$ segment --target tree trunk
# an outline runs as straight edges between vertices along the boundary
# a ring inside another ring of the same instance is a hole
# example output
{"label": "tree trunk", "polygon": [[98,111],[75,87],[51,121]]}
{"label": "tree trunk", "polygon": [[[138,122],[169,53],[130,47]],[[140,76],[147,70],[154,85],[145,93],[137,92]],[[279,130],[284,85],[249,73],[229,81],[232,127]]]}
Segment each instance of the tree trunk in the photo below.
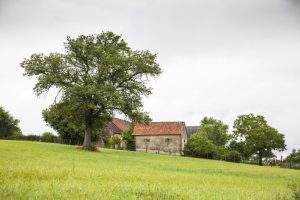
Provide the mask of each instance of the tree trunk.
{"label": "tree trunk", "polygon": [[91,142],[92,128],[92,118],[90,112],[87,115],[86,113],[85,126],[85,135],[83,145],[85,147],[89,147],[91,146]]}
{"label": "tree trunk", "polygon": [[263,166],[262,157],[262,153],[263,152],[259,151],[259,165],[262,166]]}

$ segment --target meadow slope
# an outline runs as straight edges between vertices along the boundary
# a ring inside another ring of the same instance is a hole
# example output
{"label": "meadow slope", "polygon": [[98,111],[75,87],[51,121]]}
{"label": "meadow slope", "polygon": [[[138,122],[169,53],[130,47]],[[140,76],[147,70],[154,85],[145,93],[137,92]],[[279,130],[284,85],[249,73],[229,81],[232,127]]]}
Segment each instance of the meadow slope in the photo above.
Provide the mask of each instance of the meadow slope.
{"label": "meadow slope", "polygon": [[276,199],[280,196],[287,196],[291,194],[288,184],[295,182],[300,182],[300,171],[285,169],[247,165],[202,159],[124,151],[103,149],[99,152],[88,152],[77,149],[73,146],[35,142],[11,141],[0,140],[0,199],[261,199]]}

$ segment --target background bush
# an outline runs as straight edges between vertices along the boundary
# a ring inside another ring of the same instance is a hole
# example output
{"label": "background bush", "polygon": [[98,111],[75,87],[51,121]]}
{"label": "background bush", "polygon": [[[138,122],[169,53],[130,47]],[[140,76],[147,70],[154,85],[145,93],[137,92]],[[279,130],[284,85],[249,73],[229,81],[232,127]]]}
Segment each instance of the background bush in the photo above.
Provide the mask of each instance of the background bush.
{"label": "background bush", "polygon": [[189,156],[196,157],[207,158],[212,159],[214,155],[215,151],[215,146],[212,142],[212,141],[208,139],[208,138],[197,133],[198,134],[193,134],[188,141],[184,148],[184,155]]}
{"label": "background bush", "polygon": [[41,137],[41,141],[44,142],[49,142],[53,143],[57,141],[58,137],[50,132],[44,132]]}
{"label": "background bush", "polygon": [[238,163],[242,161],[242,157],[240,153],[237,151],[228,151],[225,155],[224,159],[227,161],[233,162],[237,162]]}
{"label": "background bush", "polygon": [[121,138],[119,137],[120,136],[115,135],[111,136],[111,138],[109,139],[109,143],[112,147],[113,148],[120,148]]}
{"label": "background bush", "polygon": [[124,131],[122,139],[125,143],[126,147],[126,149],[131,151],[135,151],[135,141],[133,135],[132,137],[133,128],[131,128],[127,129],[126,131]]}

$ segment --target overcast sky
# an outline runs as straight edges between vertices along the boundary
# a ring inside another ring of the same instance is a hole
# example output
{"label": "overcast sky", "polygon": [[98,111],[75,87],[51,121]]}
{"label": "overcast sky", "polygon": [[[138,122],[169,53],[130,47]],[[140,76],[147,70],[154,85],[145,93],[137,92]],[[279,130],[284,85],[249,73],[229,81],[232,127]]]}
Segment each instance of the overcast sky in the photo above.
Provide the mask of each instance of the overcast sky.
{"label": "overcast sky", "polygon": [[269,123],[285,135],[289,151],[293,148],[300,148],[300,136],[299,132],[300,112],[300,0],[149,0],[47,0],[0,0],[0,105],[21,121],[20,125],[24,134],[39,134],[50,129],[41,118],[41,111],[53,102],[53,95],[44,95],[38,98],[33,93],[34,80],[22,76],[23,71],[20,67],[20,62],[34,53],[63,52],[63,43],[68,35],[75,37],[81,34],[96,34],[106,30],[122,35],[132,49],[151,51],[158,54],[157,60],[163,70],[161,77],[151,83],[153,94],[145,99],[144,106],[154,121],[185,121],[187,125],[198,125],[203,116],[211,116],[222,120],[231,126],[237,115],[252,113],[264,115]]}

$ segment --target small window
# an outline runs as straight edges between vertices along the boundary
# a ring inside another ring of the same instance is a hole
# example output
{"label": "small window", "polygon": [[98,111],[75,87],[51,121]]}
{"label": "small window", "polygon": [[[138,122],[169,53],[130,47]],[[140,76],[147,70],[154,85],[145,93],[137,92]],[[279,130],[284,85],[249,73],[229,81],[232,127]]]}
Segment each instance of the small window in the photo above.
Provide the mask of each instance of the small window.
{"label": "small window", "polygon": [[170,138],[166,138],[165,141],[167,144],[170,144],[172,140]]}
{"label": "small window", "polygon": [[145,144],[146,143],[149,143],[150,141],[150,139],[146,138],[148,139],[144,139]]}

